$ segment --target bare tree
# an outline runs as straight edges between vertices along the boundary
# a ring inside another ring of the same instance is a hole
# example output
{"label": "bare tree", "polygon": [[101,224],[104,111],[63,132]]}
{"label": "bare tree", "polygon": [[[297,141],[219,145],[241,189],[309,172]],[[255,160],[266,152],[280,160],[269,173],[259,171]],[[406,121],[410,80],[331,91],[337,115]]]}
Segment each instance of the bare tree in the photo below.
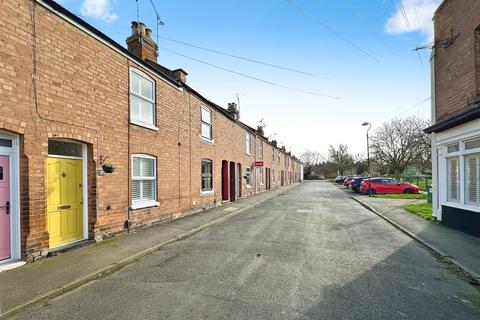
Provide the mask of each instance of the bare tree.
{"label": "bare tree", "polygon": [[321,162],[324,158],[320,152],[307,149],[306,149],[300,157],[300,160],[303,162],[304,166],[304,176],[306,180],[313,171],[314,171],[314,167],[321,163]]}
{"label": "bare tree", "polygon": [[365,155],[362,153],[359,153],[352,155],[352,159],[354,163],[364,162],[366,159]]}
{"label": "bare tree", "polygon": [[385,123],[377,130],[371,138],[371,149],[376,160],[381,164],[388,168],[388,170],[398,176],[408,167],[414,165],[423,168],[431,160],[430,149],[430,139],[422,130],[429,125],[426,120],[413,116],[405,118],[395,118],[390,121]]}
{"label": "bare tree", "polygon": [[340,172],[343,176],[344,171],[351,168],[353,164],[353,158],[351,154],[350,154],[348,150],[348,146],[343,144],[340,144],[337,149],[332,145],[330,145],[329,150],[329,160],[334,163],[336,167]]}
{"label": "bare tree", "polygon": [[303,162],[304,166],[314,166],[318,164],[324,160],[323,156],[320,152],[308,149],[306,149],[302,154],[300,157],[301,161]]}

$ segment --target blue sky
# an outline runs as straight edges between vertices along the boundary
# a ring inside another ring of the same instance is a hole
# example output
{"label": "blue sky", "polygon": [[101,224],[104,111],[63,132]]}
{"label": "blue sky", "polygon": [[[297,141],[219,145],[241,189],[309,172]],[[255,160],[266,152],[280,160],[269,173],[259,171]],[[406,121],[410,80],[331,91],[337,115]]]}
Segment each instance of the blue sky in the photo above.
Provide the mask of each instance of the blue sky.
{"label": "blue sky", "polygon": [[[365,121],[371,122],[374,128],[393,117],[414,114],[429,119],[430,111],[430,81],[429,50],[420,51],[420,56],[411,49],[432,41],[431,16],[441,0],[337,0],[333,1],[297,0],[169,0],[153,0],[165,25],[160,28],[160,36],[315,74],[311,76],[277,69],[224,56],[161,39],[158,62],[170,68],[183,68],[189,73],[188,83],[207,98],[223,106],[236,100],[236,93],[240,93],[241,109],[241,120],[254,127],[263,118],[267,125],[265,132],[299,155],[307,148],[326,153],[330,144],[347,143],[353,153],[365,153],[365,128],[360,125]],[[136,0],[57,0],[61,4],[123,45],[130,32],[130,22],[136,19]],[[229,73],[164,50],[170,50],[226,68],[295,89],[337,97],[339,100],[277,87]],[[149,0],[139,0],[140,19],[156,33],[155,15]]]}

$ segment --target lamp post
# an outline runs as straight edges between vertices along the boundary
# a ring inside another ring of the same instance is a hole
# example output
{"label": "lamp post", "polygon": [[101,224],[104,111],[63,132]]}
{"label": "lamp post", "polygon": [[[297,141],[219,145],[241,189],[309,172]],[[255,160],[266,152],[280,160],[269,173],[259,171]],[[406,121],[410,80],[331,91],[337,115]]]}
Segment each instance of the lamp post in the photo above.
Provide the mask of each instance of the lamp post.
{"label": "lamp post", "polygon": [[367,157],[368,175],[368,195],[371,196],[371,186],[370,182],[371,174],[370,162],[369,151],[369,131],[371,128],[371,123],[367,122],[365,122],[361,125],[364,126],[368,126],[367,133],[366,131],[367,143]]}

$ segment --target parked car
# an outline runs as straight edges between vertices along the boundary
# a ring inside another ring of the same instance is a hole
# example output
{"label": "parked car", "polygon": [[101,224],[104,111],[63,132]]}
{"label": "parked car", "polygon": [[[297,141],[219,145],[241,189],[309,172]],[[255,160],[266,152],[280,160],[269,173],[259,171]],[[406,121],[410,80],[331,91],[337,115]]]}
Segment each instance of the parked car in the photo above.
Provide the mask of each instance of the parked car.
{"label": "parked car", "polygon": [[360,186],[363,180],[367,178],[365,177],[355,177],[350,183],[350,189],[358,193],[360,190]]}
{"label": "parked car", "polygon": [[[407,183],[403,183],[391,178],[370,178],[370,186],[371,194],[398,194],[403,193],[407,194],[418,193],[420,188],[412,184]],[[364,194],[368,194],[368,186],[369,184],[368,179],[364,179],[360,186],[360,192]]]}
{"label": "parked car", "polygon": [[350,181],[355,177],[353,176],[347,176],[344,181],[344,183],[343,183],[346,188],[350,187],[349,186]]}
{"label": "parked car", "polygon": [[340,175],[335,178],[335,183],[343,183],[343,181],[345,178],[346,177]]}

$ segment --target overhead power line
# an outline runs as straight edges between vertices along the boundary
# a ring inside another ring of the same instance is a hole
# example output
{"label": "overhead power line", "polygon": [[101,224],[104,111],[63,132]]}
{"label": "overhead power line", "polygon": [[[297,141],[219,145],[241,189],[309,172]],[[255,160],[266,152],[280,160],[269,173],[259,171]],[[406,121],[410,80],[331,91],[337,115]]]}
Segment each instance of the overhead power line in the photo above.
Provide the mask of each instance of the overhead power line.
{"label": "overhead power line", "polygon": [[421,101],[420,101],[413,105],[409,107],[403,109],[398,112],[397,115],[400,116],[410,111],[410,110],[415,108],[431,100],[431,97],[429,97],[425,99]]}
{"label": "overhead power line", "polygon": [[213,49],[211,49],[201,46],[165,37],[158,37],[161,39],[191,47],[211,52],[222,55],[231,57],[242,60],[275,68],[288,71],[302,74],[312,76],[318,76],[315,74],[299,70],[270,63],[250,58],[248,58],[233,54]]}
{"label": "overhead power line", "polygon": [[420,21],[419,19],[417,7],[416,0],[413,0],[413,4],[416,17],[417,25],[420,25]]}
{"label": "overhead power line", "polygon": [[351,0],[345,0],[345,1],[352,12],[356,15],[357,15],[360,20],[368,29],[373,35],[379,39],[382,44],[386,47],[388,47],[386,43],[382,37],[380,35],[372,26],[363,16],[355,6],[352,2]]}
{"label": "overhead power line", "polygon": [[[183,41],[177,40],[170,38],[157,35],[157,44],[159,43],[158,39],[160,39],[176,43],[214,53],[235,58],[238,59],[274,68],[287,71],[306,75],[314,77],[319,77],[317,74],[312,73],[292,68],[270,63],[256,59],[252,58],[245,57],[230,53],[218,50],[205,47]],[[124,36],[128,36],[128,34],[113,29],[113,27],[117,28],[120,30],[129,30],[130,28],[124,26],[108,23],[104,23],[105,28],[120,35]],[[88,19],[88,17],[77,14],[79,17]],[[328,79],[330,78],[324,77],[320,77],[322,78]]]}
{"label": "overhead power line", "polygon": [[302,93],[331,99],[338,100],[342,99],[339,97],[309,91],[291,87],[270,81],[266,80],[253,76],[252,76],[220,66],[195,58],[188,56],[167,48],[162,47],[158,49],[160,49],[185,58],[207,65],[217,69],[231,73],[260,82],[262,82],[274,86],[293,91],[301,92]]}
{"label": "overhead power line", "polygon": [[358,45],[347,38],[342,34],[331,27],[322,21],[317,17],[315,17],[309,13],[306,9],[292,0],[285,0],[293,6],[309,19],[315,22],[334,35],[341,39],[350,46],[354,48],[378,63],[380,63],[380,60],[374,56],[363,49]]}

